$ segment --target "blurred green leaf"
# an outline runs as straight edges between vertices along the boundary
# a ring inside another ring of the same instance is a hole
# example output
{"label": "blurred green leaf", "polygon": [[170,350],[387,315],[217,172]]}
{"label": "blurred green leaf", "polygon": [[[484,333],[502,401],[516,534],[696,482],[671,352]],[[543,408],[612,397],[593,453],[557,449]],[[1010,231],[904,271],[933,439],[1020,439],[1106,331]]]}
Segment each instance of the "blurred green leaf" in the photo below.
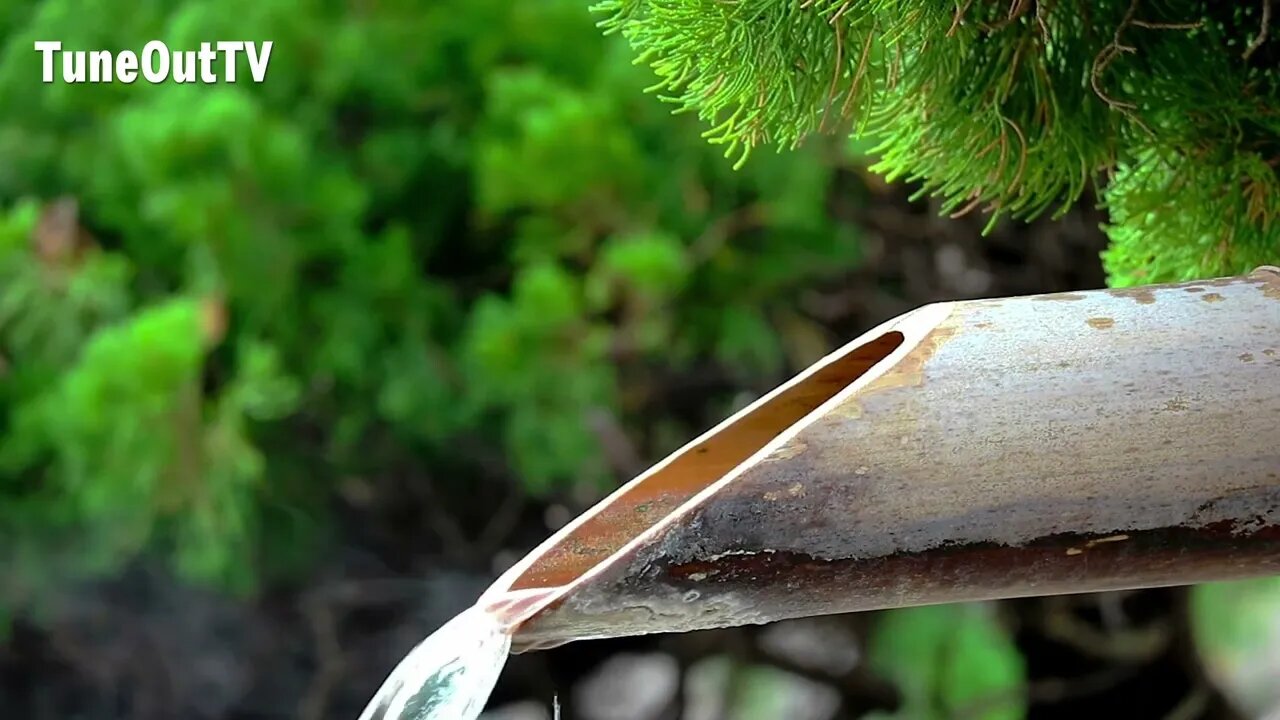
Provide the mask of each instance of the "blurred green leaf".
{"label": "blurred green leaf", "polygon": [[1275,683],[1280,674],[1280,578],[1259,579],[1201,585],[1191,588],[1190,610],[1192,629],[1198,651],[1208,675],[1234,705],[1250,717],[1262,717],[1280,707],[1280,687]]}
{"label": "blurred green leaf", "polygon": [[599,262],[601,271],[608,274],[616,282],[625,283],[645,297],[655,299],[667,299],[680,291],[688,275],[688,260],[685,250],[674,236],[659,231],[612,238],[603,246]]}
{"label": "blurred green leaf", "polygon": [[778,369],[782,360],[782,352],[777,339],[763,314],[758,307],[730,306],[721,309],[719,316],[719,341],[717,349],[717,357],[727,365],[748,372],[772,373]]}
{"label": "blurred green leaf", "polygon": [[823,706],[829,703],[831,711],[839,705],[839,697],[835,690],[769,665],[743,663],[729,656],[719,655],[700,660],[687,671],[685,695],[690,715],[701,717],[721,717],[727,720],[772,720],[776,718],[794,717],[798,710],[805,717],[823,717]]}
{"label": "blurred green leaf", "polygon": [[944,720],[961,717],[983,720],[1015,720],[1026,716],[1025,682],[1026,672],[1023,659],[1008,633],[994,615],[994,606],[983,604],[957,604],[910,608],[885,612],[878,619],[868,644],[867,659],[871,668],[896,684],[904,701],[898,713],[873,715],[878,719]]}

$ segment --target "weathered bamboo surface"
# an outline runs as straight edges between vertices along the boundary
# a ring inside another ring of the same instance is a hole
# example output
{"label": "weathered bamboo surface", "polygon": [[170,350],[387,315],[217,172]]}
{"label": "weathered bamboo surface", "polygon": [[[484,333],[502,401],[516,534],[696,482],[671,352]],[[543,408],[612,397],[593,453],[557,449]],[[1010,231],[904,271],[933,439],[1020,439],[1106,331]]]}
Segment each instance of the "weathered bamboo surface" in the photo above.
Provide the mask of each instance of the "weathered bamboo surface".
{"label": "weathered bamboo surface", "polygon": [[804,616],[935,603],[1183,584],[1280,572],[1280,272],[1264,269],[1247,276],[1183,284],[929,305],[888,322],[825,359],[632,481],[545,543],[481,599],[512,622],[516,652],[558,645],[571,640],[742,625]]}

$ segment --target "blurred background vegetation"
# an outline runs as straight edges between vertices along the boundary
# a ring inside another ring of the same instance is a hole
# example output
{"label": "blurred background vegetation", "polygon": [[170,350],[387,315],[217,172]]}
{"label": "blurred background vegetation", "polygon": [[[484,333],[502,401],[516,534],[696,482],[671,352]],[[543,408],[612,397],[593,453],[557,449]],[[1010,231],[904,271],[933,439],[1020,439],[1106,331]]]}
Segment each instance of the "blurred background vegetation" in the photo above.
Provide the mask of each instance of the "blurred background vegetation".
{"label": "blurred background vegetation", "polygon": [[[7,718],[353,718],[403,651],[473,599],[495,574],[585,506],[707,427],[875,323],[929,301],[1101,286],[1101,217],[1086,206],[1052,223],[1000,224],[983,239],[983,218],[953,220],[866,172],[865,148],[830,137],[782,154],[759,152],[740,171],[700,137],[702,126],[642,92],[654,79],[620,38],[603,38],[582,0],[148,1],[11,0],[0,9],[0,581],[0,716]],[[493,698],[494,718],[538,720],[558,695],[568,720],[920,718],[1052,718],[1102,711],[1132,717],[1235,717],[1267,705],[1266,691],[1233,668],[1260,625],[1193,623],[1192,618],[1280,617],[1258,584],[1120,594],[909,610],[685,636],[585,643],[514,659]],[[159,37],[175,48],[240,37],[275,41],[266,83],[212,86],[40,84],[34,40],[58,38],[69,48],[134,48]]]}

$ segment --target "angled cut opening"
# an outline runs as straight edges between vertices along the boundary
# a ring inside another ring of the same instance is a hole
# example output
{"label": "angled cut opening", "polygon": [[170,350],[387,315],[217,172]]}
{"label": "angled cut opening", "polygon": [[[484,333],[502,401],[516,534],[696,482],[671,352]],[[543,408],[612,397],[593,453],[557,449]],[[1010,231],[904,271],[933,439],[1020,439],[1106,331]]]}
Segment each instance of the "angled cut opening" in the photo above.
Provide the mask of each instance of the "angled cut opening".
{"label": "angled cut opening", "polygon": [[751,457],[791,427],[800,422],[895,351],[904,341],[903,333],[891,330],[809,369],[671,455],[618,490],[556,534],[506,575],[515,578],[508,584],[501,581],[494,586],[515,591],[565,586],[624,547],[626,544]]}

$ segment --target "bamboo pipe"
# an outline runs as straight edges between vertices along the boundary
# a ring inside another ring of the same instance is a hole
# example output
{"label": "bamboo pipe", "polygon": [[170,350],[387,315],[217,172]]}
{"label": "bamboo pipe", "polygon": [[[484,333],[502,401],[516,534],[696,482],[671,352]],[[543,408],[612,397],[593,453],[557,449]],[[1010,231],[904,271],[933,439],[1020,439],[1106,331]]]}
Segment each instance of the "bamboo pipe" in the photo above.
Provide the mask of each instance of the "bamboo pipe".
{"label": "bamboo pipe", "polygon": [[543,649],[575,640],[735,626],[807,616],[938,603],[1187,584],[1280,573],[1280,269],[1264,267],[1247,276],[1181,284],[928,305],[889,321],[837,351],[673,454],[567,525],[497,581],[477,604],[502,618],[513,637],[513,652]]}

